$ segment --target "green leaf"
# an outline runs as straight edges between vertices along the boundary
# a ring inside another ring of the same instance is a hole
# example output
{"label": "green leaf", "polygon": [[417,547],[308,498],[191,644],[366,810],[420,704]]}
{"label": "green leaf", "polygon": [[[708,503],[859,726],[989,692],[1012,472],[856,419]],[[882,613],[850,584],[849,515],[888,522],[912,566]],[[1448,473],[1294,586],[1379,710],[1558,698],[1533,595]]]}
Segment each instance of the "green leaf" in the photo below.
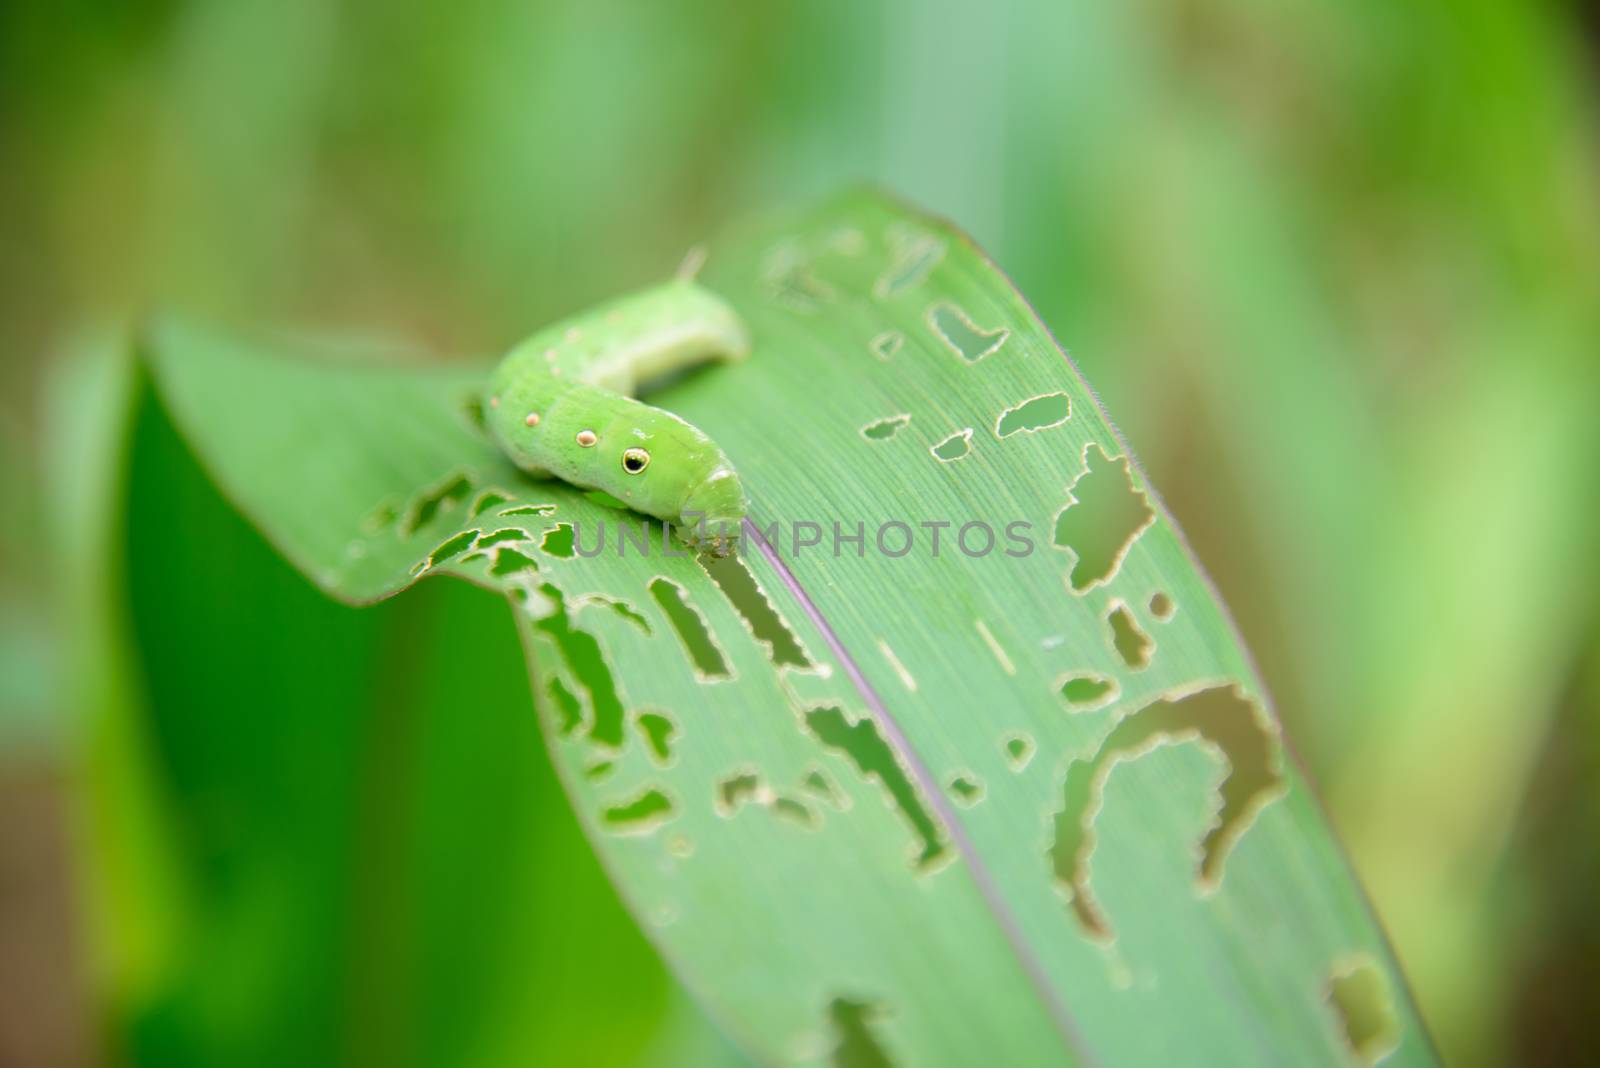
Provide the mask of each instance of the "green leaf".
{"label": "green leaf", "polygon": [[60,493],[56,547],[66,580],[71,689],[82,753],[78,866],[85,874],[90,980],[103,1014],[106,1057],[127,1064],[565,1064],[744,1064],[680,992],[623,909],[574,821],[526,703],[526,680],[503,598],[460,583],[434,583],[408,597],[355,611],[311,589],[209,485],[120,344],[106,338],[64,367],[51,397],[56,436],[51,484]]}
{"label": "green leaf", "polygon": [[[557,483],[527,482],[478,431],[471,402],[484,370],[352,363],[287,342],[248,341],[173,320],[152,328],[145,347],[166,407],[222,490],[314,583],[345,602],[375,601],[437,572],[505,591],[513,603],[546,736],[583,825],[635,916],[729,1033],[760,1060],[853,1063],[1347,1063],[1393,1049],[1386,1063],[1432,1063],[1433,1054],[1388,949],[1277,727],[1224,609],[1084,383],[1007,279],[956,231],[876,196],[857,195],[713,246],[705,279],[747,318],[756,346],[747,364],[693,373],[651,398],[708,430],[740,467],[757,529],[739,561],[698,561],[662,538],[662,528]],[[1388,1002],[1352,1015],[1352,989]]]}

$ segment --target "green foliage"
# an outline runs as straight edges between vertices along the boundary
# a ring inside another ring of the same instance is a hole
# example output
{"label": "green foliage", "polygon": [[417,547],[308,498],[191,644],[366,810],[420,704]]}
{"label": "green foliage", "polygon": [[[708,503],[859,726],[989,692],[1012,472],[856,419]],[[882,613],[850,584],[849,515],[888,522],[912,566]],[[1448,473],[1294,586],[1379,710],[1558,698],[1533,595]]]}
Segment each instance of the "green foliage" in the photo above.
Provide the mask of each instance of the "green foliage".
{"label": "green foliage", "polygon": [[[503,601],[459,584],[430,583],[405,598],[358,611],[331,601],[307,585],[214,490],[145,383],[114,350],[80,360],[59,392],[62,424],[87,433],[83,447],[62,451],[80,464],[71,482],[96,491],[63,504],[64,529],[80,531],[70,559],[81,580],[78,698],[86,709],[84,822],[96,977],[103,992],[109,1052],[133,1064],[741,1064],[691,1007],[626,916],[568,812],[535,721],[526,713],[526,678]],[[138,682],[105,678],[135,662]]]}
{"label": "green foliage", "polygon": [[[96,965],[77,1004],[40,992],[73,987],[69,951],[36,953],[11,935],[40,927],[34,915],[0,909],[0,999],[27,1036],[123,1034],[126,1001],[100,957],[154,961],[186,910],[166,878],[183,809],[142,804],[164,774],[146,750],[165,706],[146,700],[119,606],[128,580],[120,475],[89,463],[122,420],[67,403],[44,421],[31,409],[63,333],[159,301],[237,319],[383,332],[489,358],[535,327],[619,291],[660,280],[717,221],[869,176],[964,224],[998,256],[1087,371],[1229,601],[1396,946],[1450,1064],[1532,1063],[1593,1045],[1596,877],[1573,844],[1600,839],[1595,555],[1600,519],[1586,488],[1600,466],[1600,325],[1594,52],[1580,5],[1473,0],[1260,3],[1256,0],[998,0],[990,4],[862,3],[607,5],[580,0],[320,3],[315,0],[164,0],[127,4],[18,0],[0,7],[0,278],[0,500],[0,769],[65,800],[92,786],[108,824],[94,836],[11,811],[12,829],[84,845],[73,876],[22,865],[29,894],[96,906],[83,944]],[[840,1027],[875,1028],[888,1008],[862,996],[835,1004]],[[47,531],[32,503],[50,493],[83,503],[75,521]],[[539,555],[507,546],[494,558],[503,578]],[[1093,678],[1062,698],[1098,715]],[[922,426],[878,421],[882,447]],[[988,786],[961,776],[964,798]]]}
{"label": "green foliage", "polygon": [[[163,405],[221,489],[312,582],[348,603],[372,602],[437,572],[503,591],[514,609],[552,752],[581,821],[635,916],[732,1036],[763,1061],[836,1056],[845,1063],[1146,1062],[1175,1052],[1213,1063],[1346,1063],[1348,1037],[1330,992],[1338,963],[1353,958],[1388,981],[1399,1044],[1391,1063],[1431,1063],[1431,1050],[1386,947],[1281,740],[1223,610],[1088,391],[1014,289],[959,233],[876,197],[859,195],[712,247],[705,282],[739,309],[756,341],[750,362],[688,377],[654,398],[707,430],[740,466],[758,529],[740,563],[701,561],[663,539],[662,527],[561,484],[525,481],[489,444],[463,405],[484,371],[351,363],[173,321],[156,324],[141,343]],[[470,690],[428,703],[406,675],[372,684],[384,702],[530,731],[525,699]],[[1063,686],[1087,672],[1115,683],[1115,698],[1089,709],[1063,699]],[[1010,413],[1064,393],[1071,414],[1021,431]],[[995,538],[1013,520],[1030,524],[1032,551]],[[336,723],[364,700],[332,693]],[[832,547],[834,520],[864,542]],[[908,415],[889,438],[861,429]],[[903,556],[897,522],[918,542]]]}

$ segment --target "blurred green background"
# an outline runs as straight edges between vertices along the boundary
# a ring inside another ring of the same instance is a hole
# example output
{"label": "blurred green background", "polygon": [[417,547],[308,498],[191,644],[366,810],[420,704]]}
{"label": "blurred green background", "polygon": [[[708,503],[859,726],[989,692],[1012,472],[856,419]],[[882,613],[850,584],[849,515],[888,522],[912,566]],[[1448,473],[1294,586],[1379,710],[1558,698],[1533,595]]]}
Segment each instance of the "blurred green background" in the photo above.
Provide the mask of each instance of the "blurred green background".
{"label": "blurred green background", "polygon": [[[504,605],[484,593],[439,582],[361,612],[325,603],[216,497],[157,408],[136,406],[130,470],[97,470],[92,447],[50,438],[47,396],[87,324],[116,323],[156,300],[218,317],[404,340],[450,357],[494,355],[546,320],[670,273],[688,248],[724,224],[866,180],[882,183],[967,227],[1029,296],[1098,389],[1230,603],[1404,963],[1445,1055],[1455,1064],[1560,1063],[1600,1041],[1600,572],[1600,159],[1594,23],[1581,5],[1517,0],[1186,0],[772,4],[20,0],[0,7],[0,494],[0,1064],[717,1064],[737,1061],[666,974],[607,886],[547,766]],[[458,694],[479,692],[505,715],[491,721],[455,715]],[[78,502],[53,525],[46,500]]]}

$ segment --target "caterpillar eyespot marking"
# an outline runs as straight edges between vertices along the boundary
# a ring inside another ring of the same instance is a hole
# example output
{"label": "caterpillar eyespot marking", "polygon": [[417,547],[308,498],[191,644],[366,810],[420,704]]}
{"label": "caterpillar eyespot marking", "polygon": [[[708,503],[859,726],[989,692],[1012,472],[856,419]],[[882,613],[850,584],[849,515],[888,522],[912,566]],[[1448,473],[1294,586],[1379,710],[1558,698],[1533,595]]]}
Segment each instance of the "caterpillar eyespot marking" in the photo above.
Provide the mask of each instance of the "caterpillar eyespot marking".
{"label": "caterpillar eyespot marking", "polygon": [[711,550],[731,550],[729,531],[738,531],[747,509],[743,486],[726,454],[704,433],[675,414],[633,399],[640,386],[709,360],[736,362],[748,357],[751,345],[743,322],[725,302],[685,277],[609,303],[542,330],[514,348],[494,371],[486,390],[489,432],[511,461],[534,477],[552,477],[626,501],[631,508],[673,524],[688,543],[699,543],[711,531],[721,532]]}

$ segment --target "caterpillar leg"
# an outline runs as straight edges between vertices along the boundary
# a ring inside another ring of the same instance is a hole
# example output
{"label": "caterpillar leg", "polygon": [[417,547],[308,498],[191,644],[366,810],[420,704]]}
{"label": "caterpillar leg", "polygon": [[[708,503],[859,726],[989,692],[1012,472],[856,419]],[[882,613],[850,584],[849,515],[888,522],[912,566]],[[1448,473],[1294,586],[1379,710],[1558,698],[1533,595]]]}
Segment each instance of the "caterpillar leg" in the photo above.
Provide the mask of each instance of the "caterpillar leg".
{"label": "caterpillar leg", "polygon": [[677,537],[692,551],[718,557],[726,556],[734,552],[739,542],[739,524],[703,524],[687,525],[673,522],[672,528]]}

